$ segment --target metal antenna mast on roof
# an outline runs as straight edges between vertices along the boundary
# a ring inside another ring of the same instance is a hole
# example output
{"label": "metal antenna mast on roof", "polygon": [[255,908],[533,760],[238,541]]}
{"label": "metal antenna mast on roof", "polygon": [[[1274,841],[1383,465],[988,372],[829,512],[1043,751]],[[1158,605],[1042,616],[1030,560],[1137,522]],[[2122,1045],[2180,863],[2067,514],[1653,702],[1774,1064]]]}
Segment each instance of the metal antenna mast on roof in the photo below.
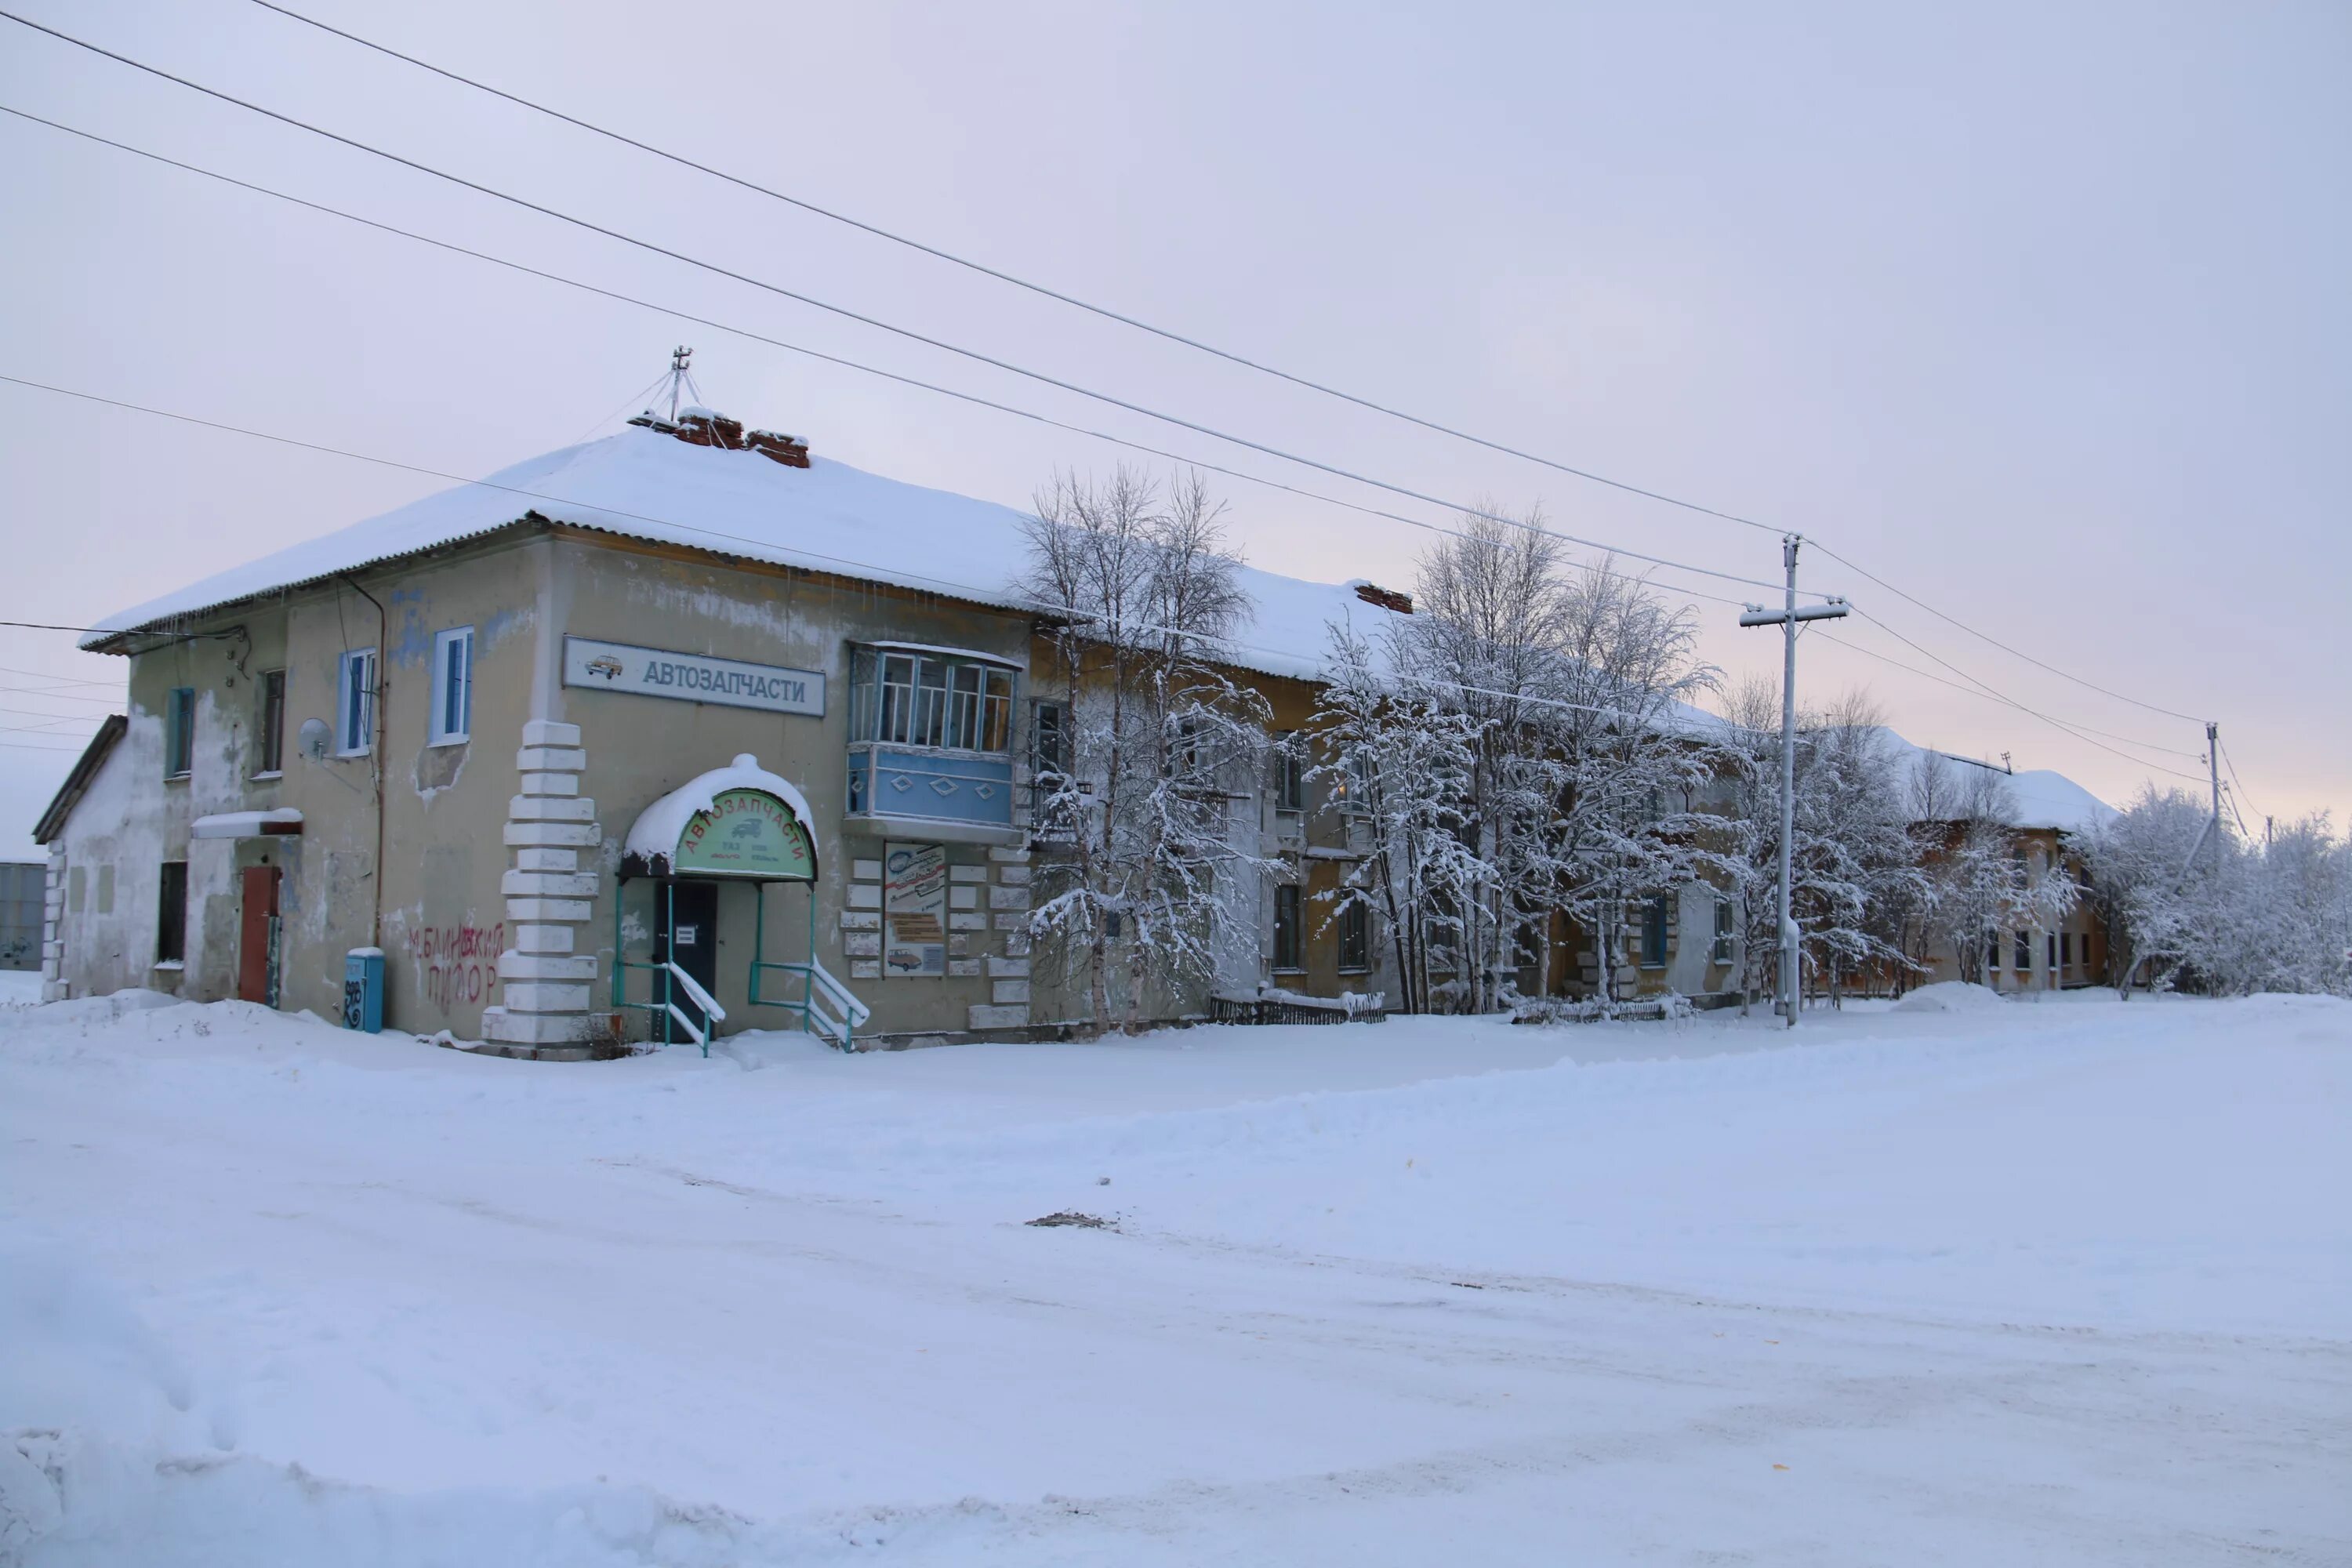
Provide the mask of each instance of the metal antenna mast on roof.
{"label": "metal antenna mast on roof", "polygon": [[672,424],[676,423],[680,404],[681,386],[688,384],[688,364],[692,353],[691,347],[681,345],[674,349],[670,371],[670,400],[669,417]]}

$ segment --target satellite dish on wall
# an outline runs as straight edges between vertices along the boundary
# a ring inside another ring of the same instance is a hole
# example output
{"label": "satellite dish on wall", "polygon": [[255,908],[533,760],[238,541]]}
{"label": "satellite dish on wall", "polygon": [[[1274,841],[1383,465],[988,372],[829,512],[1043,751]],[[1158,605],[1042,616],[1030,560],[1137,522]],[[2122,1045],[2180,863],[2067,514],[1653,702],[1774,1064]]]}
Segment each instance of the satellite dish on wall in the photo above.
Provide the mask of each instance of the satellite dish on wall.
{"label": "satellite dish on wall", "polygon": [[301,755],[313,762],[322,760],[327,752],[331,738],[330,725],[319,719],[313,718],[303,721],[298,731],[298,747]]}

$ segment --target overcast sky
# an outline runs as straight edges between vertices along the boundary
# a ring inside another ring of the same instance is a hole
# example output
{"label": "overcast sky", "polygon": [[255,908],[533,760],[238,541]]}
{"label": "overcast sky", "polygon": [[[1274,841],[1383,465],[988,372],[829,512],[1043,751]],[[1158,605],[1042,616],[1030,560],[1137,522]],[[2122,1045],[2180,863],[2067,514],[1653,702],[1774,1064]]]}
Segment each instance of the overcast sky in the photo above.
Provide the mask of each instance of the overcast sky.
{"label": "overcast sky", "polygon": [[[2083,680],[2220,722],[2249,821],[2352,805],[2346,437],[2352,421],[2352,11],[2342,5],[1522,6],[686,5],[293,0],[380,41],[854,215],[1273,363],[1605,475],[1812,534],[1895,586]],[[1118,449],[389,237],[0,116],[0,372],[467,475],[604,432],[683,342],[712,404],[873,471],[1020,505],[1056,467],[1108,468]],[[236,0],[17,0],[26,14],[225,90],[826,300],[1447,500],[1542,507],[1559,528],[1747,575],[1777,574],[1778,541],[1454,442],[1234,368],[572,131]],[[705,316],[1244,469],[1441,521],[1444,514],[1034,384],[463,192],[0,22],[0,103]],[[6,619],[80,623],[440,487],[417,477],[0,384]],[[2064,772],[2113,801],[2163,775],[2010,709],[1808,635],[1801,688],[1867,687],[1914,742]],[[123,676],[61,634],[0,629],[0,819],[13,854]],[[2023,663],[1816,553],[1804,574],[2005,695],[2202,780],[2201,731]],[[1255,486],[1223,483],[1252,563],[1305,576],[1409,584],[1427,534]],[[1732,675],[1777,670],[1778,641],[1706,603],[1706,654]],[[1947,674],[1871,624],[1846,623],[1849,644]]]}

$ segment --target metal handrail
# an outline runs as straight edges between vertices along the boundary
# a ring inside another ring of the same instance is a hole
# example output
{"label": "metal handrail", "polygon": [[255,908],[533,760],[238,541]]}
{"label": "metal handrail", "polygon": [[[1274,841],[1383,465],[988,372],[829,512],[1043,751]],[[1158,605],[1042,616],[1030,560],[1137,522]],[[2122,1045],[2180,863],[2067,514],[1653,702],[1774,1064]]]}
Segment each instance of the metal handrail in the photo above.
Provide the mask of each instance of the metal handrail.
{"label": "metal handrail", "polygon": [[813,982],[822,985],[827,998],[848,1021],[851,1026],[862,1026],[871,1017],[871,1008],[813,957],[807,966]]}
{"label": "metal handrail", "polygon": [[[722,1022],[728,1017],[725,1010],[694,978],[673,961],[667,961],[661,966],[683,986],[689,1000],[693,1002],[711,1019]],[[670,1011],[677,1011],[673,1003]]]}
{"label": "metal handrail", "polygon": [[708,1053],[708,1037],[702,1028],[697,1026],[691,1018],[673,1002],[667,1002],[662,1005],[670,1017],[676,1021],[692,1041],[703,1049],[706,1057]]}

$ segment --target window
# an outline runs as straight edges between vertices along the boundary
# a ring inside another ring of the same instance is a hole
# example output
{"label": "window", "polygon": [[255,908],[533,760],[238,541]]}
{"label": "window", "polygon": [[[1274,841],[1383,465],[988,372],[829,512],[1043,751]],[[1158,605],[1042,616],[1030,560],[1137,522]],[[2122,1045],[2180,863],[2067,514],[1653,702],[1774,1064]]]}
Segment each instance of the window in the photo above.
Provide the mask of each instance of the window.
{"label": "window", "polygon": [[1302,760],[1295,748],[1296,736],[1286,734],[1280,738],[1280,742],[1274,753],[1273,803],[1278,811],[1303,811],[1304,794]]}
{"label": "window", "polygon": [[263,671],[259,679],[259,704],[256,731],[256,775],[271,776],[281,773],[285,710],[285,672],[281,670]]}
{"label": "window", "polygon": [[173,688],[168,694],[165,711],[164,776],[168,779],[187,777],[192,771],[195,703],[194,688]]}
{"label": "window", "polygon": [[176,963],[184,962],[186,921],[187,865],[184,861],[162,863],[156,963]]}
{"label": "window", "polygon": [[2059,963],[2063,967],[2073,967],[2074,963],[2073,937],[2071,932],[2061,932],[2057,940],[2059,946]]}
{"label": "window", "polygon": [[853,657],[852,740],[1001,752],[1011,749],[1015,673],[1009,668],[974,660],[885,649],[857,649]]}
{"label": "window", "polygon": [[2046,939],[2046,966],[2052,971],[2055,971],[2059,965],[2058,937],[2054,934],[2049,934]]}
{"label": "window", "polygon": [[436,745],[462,742],[469,739],[474,642],[474,630],[469,626],[437,633],[434,642],[431,720],[429,743]]}
{"label": "window", "polygon": [[1666,962],[1668,935],[1668,906],[1664,896],[1656,896],[1650,900],[1644,909],[1642,933],[1642,966],[1646,967],[1663,967]]}
{"label": "window", "polygon": [[1273,943],[1273,967],[1277,972],[1302,970],[1300,915],[1300,889],[1295,884],[1280,884],[1275,889],[1275,905]]}
{"label": "window", "polygon": [[114,913],[116,879],[114,865],[110,862],[99,866],[96,880],[96,911],[103,916]]}
{"label": "window", "polygon": [[344,652],[339,660],[337,739],[337,753],[345,757],[366,755],[371,750],[376,688],[376,652],[373,648]]}
{"label": "window", "polygon": [[1997,931],[1988,931],[1985,939],[1988,969],[1999,970],[2001,966],[2001,947],[2000,934]]}
{"label": "window", "polygon": [[1035,704],[1032,734],[1033,771],[1040,776],[1059,775],[1067,768],[1068,759],[1066,708],[1059,702],[1042,701]]}
{"label": "window", "polygon": [[1338,936],[1339,967],[1343,972],[1363,972],[1370,968],[1370,910],[1362,901],[1353,901],[1339,913]]}
{"label": "window", "polygon": [[1361,752],[1349,754],[1344,765],[1332,779],[1332,805],[1342,814],[1360,814],[1370,810],[1370,773],[1367,758]]}
{"label": "window", "polygon": [[69,913],[79,914],[84,911],[85,904],[86,877],[85,868],[77,866],[69,868],[68,876],[68,910]]}
{"label": "window", "polygon": [[1717,897],[1715,902],[1711,959],[1714,963],[1727,964],[1734,961],[1735,929],[1733,903],[1728,898]]}
{"label": "window", "polygon": [[2020,930],[2014,936],[2013,968],[2021,973],[2031,971],[2032,963],[2031,932]]}

